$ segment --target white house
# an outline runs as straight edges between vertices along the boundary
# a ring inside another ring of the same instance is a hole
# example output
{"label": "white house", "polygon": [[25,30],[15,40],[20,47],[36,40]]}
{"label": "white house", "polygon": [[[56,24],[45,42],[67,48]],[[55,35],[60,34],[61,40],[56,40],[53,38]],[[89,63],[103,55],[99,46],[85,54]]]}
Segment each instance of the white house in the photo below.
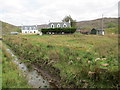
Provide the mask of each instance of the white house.
{"label": "white house", "polygon": [[21,29],[22,33],[40,33],[38,30],[37,25],[32,25],[30,26],[22,26]]}
{"label": "white house", "polygon": [[48,25],[49,28],[60,28],[61,27],[62,28],[67,27],[71,27],[70,23],[70,19],[69,22],[64,22],[66,21],[62,22],[50,22]]}

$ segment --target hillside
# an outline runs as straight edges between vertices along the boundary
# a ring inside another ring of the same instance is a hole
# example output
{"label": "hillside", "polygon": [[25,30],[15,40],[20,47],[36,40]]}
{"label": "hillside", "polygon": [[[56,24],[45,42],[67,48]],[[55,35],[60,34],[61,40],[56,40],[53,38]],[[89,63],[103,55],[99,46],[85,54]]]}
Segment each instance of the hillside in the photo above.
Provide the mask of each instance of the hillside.
{"label": "hillside", "polygon": [[[101,24],[102,20],[101,18],[99,19],[86,21],[83,21],[77,22],[76,26],[77,24],[77,27],[84,28],[95,28],[93,27],[97,28],[101,28]],[[104,18],[103,20],[103,24],[104,28],[106,28],[117,27],[118,19],[116,18]]]}
{"label": "hillside", "polygon": [[19,29],[18,27],[7,23],[2,21],[0,21],[0,25],[2,28],[1,27],[0,31],[2,31],[2,34],[9,34],[11,32],[19,32],[20,31],[20,27]]}
{"label": "hillside", "polygon": [[[84,30],[91,30],[93,28],[101,29],[102,24],[101,26],[101,24],[102,20],[101,18],[99,19],[84,21],[80,21],[76,23],[76,26],[81,29]],[[104,18],[103,21],[103,27],[107,33],[113,34],[111,33],[117,33],[118,29],[118,18]],[[14,31],[20,32],[20,25],[19,27],[17,26],[12,25],[2,21],[0,21],[0,32],[1,30],[3,34],[9,34],[11,32],[16,32]],[[41,28],[45,28],[48,26],[45,24],[41,25],[38,25],[39,30]]]}
{"label": "hillside", "polygon": [[[102,19],[100,19],[102,18],[93,20],[85,21],[81,21],[76,23],[76,26],[79,28],[85,30],[83,29],[87,30],[85,29],[90,29],[94,28],[101,29],[102,23]],[[103,18],[103,27],[107,32],[108,33],[116,33],[118,29],[118,18]]]}

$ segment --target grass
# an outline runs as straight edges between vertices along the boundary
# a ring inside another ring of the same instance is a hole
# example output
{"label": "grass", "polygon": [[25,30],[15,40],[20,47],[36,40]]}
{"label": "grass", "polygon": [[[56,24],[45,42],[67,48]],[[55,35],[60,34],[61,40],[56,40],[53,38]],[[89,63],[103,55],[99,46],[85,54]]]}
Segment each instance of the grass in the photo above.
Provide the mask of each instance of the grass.
{"label": "grass", "polygon": [[0,40],[0,89],[2,89],[2,63],[1,65],[2,61],[2,42]]}
{"label": "grass", "polygon": [[54,75],[55,77],[59,76],[60,80],[56,81],[63,87],[85,87],[100,88],[104,88],[117,87],[119,83],[119,79],[118,58],[118,40],[117,35],[107,35],[103,36],[95,35],[82,35],[75,34],[71,35],[45,35],[41,36],[37,35],[16,35],[18,36],[12,35],[8,36],[4,36],[4,42],[9,45],[14,52],[20,57],[21,61],[36,65],[49,72],[49,75]]}
{"label": "grass", "polygon": [[12,61],[13,59],[10,54],[6,51],[6,47],[4,45],[3,47],[2,62],[2,69],[3,67],[2,72],[2,86],[3,90],[5,88],[10,88],[8,89],[13,88],[30,88],[30,87],[27,83],[27,81],[23,75],[21,70],[19,70],[18,66]]}

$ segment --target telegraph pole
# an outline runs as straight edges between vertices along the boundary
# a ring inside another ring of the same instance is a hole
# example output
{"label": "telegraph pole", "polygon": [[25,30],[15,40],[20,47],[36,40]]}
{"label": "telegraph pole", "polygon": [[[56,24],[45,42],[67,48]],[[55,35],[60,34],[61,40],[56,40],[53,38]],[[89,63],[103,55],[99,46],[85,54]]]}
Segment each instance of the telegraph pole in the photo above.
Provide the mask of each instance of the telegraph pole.
{"label": "telegraph pole", "polygon": [[103,25],[103,21],[104,17],[103,19],[103,13],[102,15],[102,35],[104,35]]}
{"label": "telegraph pole", "polygon": [[103,13],[102,15],[102,32],[103,30]]}

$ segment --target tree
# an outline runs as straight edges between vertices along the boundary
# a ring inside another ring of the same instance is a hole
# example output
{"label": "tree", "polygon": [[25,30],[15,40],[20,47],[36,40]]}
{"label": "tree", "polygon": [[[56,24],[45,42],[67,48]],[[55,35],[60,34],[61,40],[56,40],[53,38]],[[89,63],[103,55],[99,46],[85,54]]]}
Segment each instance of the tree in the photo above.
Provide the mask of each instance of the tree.
{"label": "tree", "polygon": [[73,20],[70,15],[69,16],[65,16],[63,20],[61,21],[65,22],[69,22],[70,20],[71,27],[76,27],[76,20]]}

